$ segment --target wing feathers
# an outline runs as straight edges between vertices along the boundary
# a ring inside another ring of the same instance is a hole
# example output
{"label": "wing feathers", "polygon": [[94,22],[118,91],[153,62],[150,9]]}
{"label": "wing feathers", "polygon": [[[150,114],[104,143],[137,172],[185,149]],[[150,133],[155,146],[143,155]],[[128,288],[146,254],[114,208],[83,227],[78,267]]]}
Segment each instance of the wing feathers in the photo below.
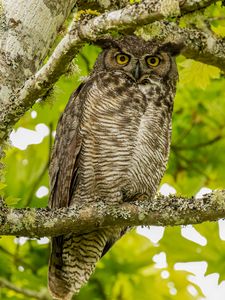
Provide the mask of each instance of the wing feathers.
{"label": "wing feathers", "polygon": [[81,149],[81,143],[82,141],[79,135],[79,128],[84,100],[84,97],[80,96],[84,84],[83,82],[71,96],[69,101],[59,121],[57,129],[57,135],[56,135],[54,148],[52,152],[51,162],[49,170],[51,191],[50,192],[49,207],[54,208],[65,207],[69,206],[71,192],[75,187],[72,185],[77,182],[73,180],[76,178],[78,165],[77,161],[76,161]]}

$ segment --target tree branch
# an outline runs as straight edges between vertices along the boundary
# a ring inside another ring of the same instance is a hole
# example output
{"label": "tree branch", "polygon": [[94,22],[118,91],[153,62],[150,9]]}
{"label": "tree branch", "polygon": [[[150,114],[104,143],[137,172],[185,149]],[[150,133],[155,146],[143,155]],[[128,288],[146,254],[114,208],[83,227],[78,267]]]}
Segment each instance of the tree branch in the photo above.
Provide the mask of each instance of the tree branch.
{"label": "tree branch", "polygon": [[[30,107],[34,104],[36,100],[44,95],[49,90],[62,74],[66,72],[68,66],[85,42],[90,42],[94,41],[101,35],[113,30],[118,30],[121,32],[128,29],[134,31],[138,26],[148,24],[165,18],[171,16],[177,16],[181,13],[186,13],[201,8],[205,7],[217,1],[201,0],[186,0],[179,8],[179,1],[173,0],[172,3],[165,0],[160,1],[150,0],[143,0],[140,4],[128,5],[122,9],[111,12],[104,13],[85,22],[73,20],[70,28],[68,32],[58,45],[47,63],[32,77],[26,81],[23,88],[11,98],[9,102],[4,104],[4,108],[0,114],[0,141],[5,139],[9,130]],[[225,69],[225,42],[221,39],[216,39],[210,36],[205,33],[192,30],[181,29],[174,24],[170,23],[163,27],[158,24],[159,30],[174,36],[177,33],[183,39],[188,37],[190,40],[185,39],[184,55],[219,67],[223,70]],[[151,35],[154,36],[154,31]]]}
{"label": "tree branch", "polygon": [[7,102],[11,102],[13,95],[20,89],[24,82],[38,70],[43,60],[49,51],[49,49],[57,35],[58,30],[70,13],[72,8],[75,4],[77,0],[59,0],[55,6],[48,0],[41,2],[37,0],[29,0],[29,4],[26,0],[15,1],[5,0],[0,2],[0,74],[0,111],[2,110]]}
{"label": "tree branch", "polygon": [[[109,10],[116,9],[120,9],[130,4],[132,2],[129,0],[106,0],[108,1],[100,0],[94,0],[88,1],[78,0],[77,3],[78,7],[84,9],[88,9],[105,10],[105,9]],[[202,9],[208,6],[212,3],[217,1],[207,0],[200,1],[184,0],[178,0],[180,4],[180,6],[184,6],[186,8],[186,12],[190,12],[195,10]],[[169,5],[173,4],[170,1]],[[135,1],[133,1],[133,4],[135,4]],[[136,1],[136,3],[138,2],[140,1]]]}
{"label": "tree branch", "polygon": [[223,71],[225,71],[225,40],[216,38],[215,36],[205,32],[194,29],[186,28],[182,28],[178,27],[175,23],[170,22],[155,22],[155,23],[139,30],[140,34],[143,34],[145,38],[149,38],[153,36],[162,40],[171,41],[175,43],[183,42],[182,54],[188,58],[194,59],[201,62],[218,67]]}
{"label": "tree branch", "polygon": [[223,136],[219,134],[213,138],[207,141],[202,142],[194,144],[183,145],[181,144],[175,143],[172,145],[171,146],[171,150],[174,151],[190,150],[197,149],[212,145],[213,144],[219,141],[223,138]]}
{"label": "tree branch", "polygon": [[21,288],[13,284],[7,280],[3,278],[0,278],[0,287],[4,287],[11,290],[16,291],[14,292],[22,294],[27,297],[40,300],[49,300],[51,299],[47,292],[47,291],[40,292],[34,291],[29,289]]}
{"label": "tree branch", "polygon": [[71,208],[50,209],[46,208],[26,209],[14,209],[3,206],[0,210],[0,235],[11,235],[32,237],[55,236],[72,232],[83,232],[93,230],[93,228],[101,228],[109,226],[113,227],[117,226],[122,227],[127,226],[150,225],[159,225],[168,226],[194,224],[201,223],[205,221],[214,221],[225,217],[225,190],[220,191],[215,191],[209,194],[204,195],[201,199],[177,197],[172,195],[166,197],[159,195],[154,199],[139,199],[134,202],[128,202],[118,205],[107,204],[103,202]]}
{"label": "tree branch", "polygon": [[10,252],[7,248],[6,250],[3,246],[0,246],[0,252],[4,253],[5,254],[10,257],[14,265],[15,263],[16,267],[18,264],[21,265],[26,268],[30,269],[32,272],[33,273],[37,272],[36,271],[35,267],[31,264],[28,263],[21,258],[19,257],[15,257],[15,254]]}

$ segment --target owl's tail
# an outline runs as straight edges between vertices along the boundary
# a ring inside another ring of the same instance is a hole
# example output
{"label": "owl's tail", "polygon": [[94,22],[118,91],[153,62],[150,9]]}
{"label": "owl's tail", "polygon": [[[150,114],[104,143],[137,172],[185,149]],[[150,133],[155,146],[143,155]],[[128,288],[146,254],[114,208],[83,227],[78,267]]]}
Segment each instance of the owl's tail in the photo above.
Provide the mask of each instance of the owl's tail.
{"label": "owl's tail", "polygon": [[53,238],[52,243],[52,248],[49,265],[49,273],[48,277],[49,285],[49,289],[54,299],[65,300],[70,300],[74,293],[78,293],[80,289],[88,280],[95,268],[97,261],[109,250],[112,245],[121,235],[121,230],[116,230],[102,229],[94,232],[78,235],[74,235],[70,234],[63,236]]}

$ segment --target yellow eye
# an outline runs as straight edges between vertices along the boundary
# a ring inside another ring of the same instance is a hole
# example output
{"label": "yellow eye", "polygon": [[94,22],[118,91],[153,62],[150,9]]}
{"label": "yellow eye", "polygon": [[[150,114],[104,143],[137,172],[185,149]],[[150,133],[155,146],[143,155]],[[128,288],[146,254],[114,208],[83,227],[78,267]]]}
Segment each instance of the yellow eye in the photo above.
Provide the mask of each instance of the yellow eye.
{"label": "yellow eye", "polygon": [[118,54],[116,56],[116,62],[121,65],[124,65],[128,63],[130,59],[131,58],[127,55],[122,53]]}
{"label": "yellow eye", "polygon": [[160,58],[156,56],[148,56],[146,59],[146,61],[148,65],[149,66],[154,67],[158,66],[160,62]]}

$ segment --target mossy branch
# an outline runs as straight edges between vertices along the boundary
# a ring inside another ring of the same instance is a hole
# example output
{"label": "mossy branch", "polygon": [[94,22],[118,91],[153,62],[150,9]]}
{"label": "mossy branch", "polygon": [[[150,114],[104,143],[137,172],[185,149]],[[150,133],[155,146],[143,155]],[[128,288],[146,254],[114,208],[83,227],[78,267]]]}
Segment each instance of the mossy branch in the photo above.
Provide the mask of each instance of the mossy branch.
{"label": "mossy branch", "polygon": [[194,224],[201,223],[205,221],[216,221],[221,218],[225,218],[225,190],[213,192],[205,195],[201,199],[179,197],[172,195],[166,197],[159,195],[153,199],[138,200],[134,202],[126,202],[119,205],[114,205],[101,202],[84,207],[80,206],[72,208],[48,209],[49,208],[15,209],[4,206],[0,208],[0,235],[11,235],[32,237],[55,236],[72,232],[83,232],[93,230],[93,228],[97,228],[121,226],[156,225],[167,226]]}
{"label": "mossy branch", "polygon": [[[77,6],[84,9],[94,9],[102,11],[106,10],[111,10],[120,9],[130,4],[134,4],[134,5],[140,2],[140,0],[89,0],[85,1],[81,0],[77,0]],[[171,6],[172,3],[173,5],[173,2],[179,2],[180,6],[182,6],[189,9],[185,10],[189,12],[192,11],[197,10],[206,7],[212,3],[216,2],[217,1],[209,0],[194,1],[192,0],[173,0],[175,1],[162,0],[161,2],[167,3]]]}

